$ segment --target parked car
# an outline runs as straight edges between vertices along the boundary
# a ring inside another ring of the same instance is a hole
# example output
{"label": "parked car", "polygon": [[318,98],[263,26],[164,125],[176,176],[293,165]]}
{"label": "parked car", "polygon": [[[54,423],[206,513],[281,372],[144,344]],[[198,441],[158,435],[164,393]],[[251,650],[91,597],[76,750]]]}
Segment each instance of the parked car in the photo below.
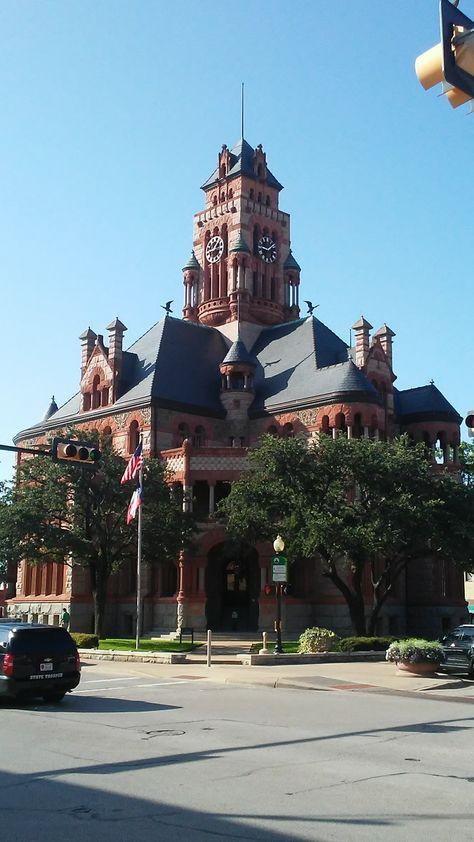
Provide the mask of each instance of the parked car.
{"label": "parked car", "polygon": [[463,672],[468,674],[469,678],[474,678],[474,625],[462,625],[455,628],[442,638],[442,642],[444,658],[442,668],[448,672]]}
{"label": "parked car", "polygon": [[66,693],[78,686],[80,679],[80,660],[76,645],[68,632],[62,627],[34,624],[9,622],[0,624],[0,697],[41,696],[47,701],[55,703],[60,702]]}

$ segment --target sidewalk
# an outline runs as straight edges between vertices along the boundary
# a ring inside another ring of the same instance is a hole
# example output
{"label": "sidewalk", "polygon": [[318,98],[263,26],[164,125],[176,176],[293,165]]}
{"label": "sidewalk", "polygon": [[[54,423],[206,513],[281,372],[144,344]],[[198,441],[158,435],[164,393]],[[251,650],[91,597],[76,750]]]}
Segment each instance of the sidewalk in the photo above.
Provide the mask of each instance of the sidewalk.
{"label": "sidewalk", "polygon": [[[290,664],[259,666],[246,666],[237,661],[238,656],[227,651],[225,655],[213,654],[210,668],[204,660],[203,653],[187,655],[185,662],[171,664],[151,663],[139,655],[126,662],[126,666],[143,674],[171,678],[189,678],[227,684],[263,686],[275,688],[288,688],[327,692],[339,690],[369,692],[398,692],[404,695],[421,695],[426,698],[445,699],[474,702],[474,683],[461,676],[440,673],[434,676],[415,676],[405,673],[398,672],[394,664],[383,661],[368,661],[308,664]],[[90,650],[81,650],[81,658],[85,663],[89,661],[102,666],[108,662],[94,658],[94,652]]]}

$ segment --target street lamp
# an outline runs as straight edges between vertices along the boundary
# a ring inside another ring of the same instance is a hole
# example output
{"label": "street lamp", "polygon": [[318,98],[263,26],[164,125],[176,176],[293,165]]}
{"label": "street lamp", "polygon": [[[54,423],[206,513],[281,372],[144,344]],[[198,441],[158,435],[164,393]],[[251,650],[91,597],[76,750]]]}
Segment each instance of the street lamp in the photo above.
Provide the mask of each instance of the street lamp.
{"label": "street lamp", "polygon": [[275,581],[275,568],[280,560],[286,564],[286,559],[280,557],[286,547],[283,538],[278,534],[273,543],[273,546],[276,556],[273,560],[274,571],[273,576],[275,582],[276,592],[276,614],[275,629],[277,638],[274,650],[275,654],[283,654],[281,634],[281,587],[282,589],[281,579]]}

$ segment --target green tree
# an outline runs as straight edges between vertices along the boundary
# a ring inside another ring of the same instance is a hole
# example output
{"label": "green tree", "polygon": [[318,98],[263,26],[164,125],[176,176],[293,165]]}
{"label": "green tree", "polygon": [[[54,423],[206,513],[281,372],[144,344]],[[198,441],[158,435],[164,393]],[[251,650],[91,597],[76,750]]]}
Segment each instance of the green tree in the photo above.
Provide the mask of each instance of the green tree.
{"label": "green tree", "polygon": [[[32,566],[51,561],[82,566],[89,570],[94,606],[95,634],[102,635],[108,580],[126,562],[134,564],[137,556],[137,534],[136,521],[126,525],[126,514],[134,484],[119,485],[126,461],[115,453],[109,442],[101,442],[102,458],[96,471],[73,463],[52,463],[48,457],[38,456],[24,460],[17,470],[16,482],[8,488],[4,487],[0,495],[0,560],[17,564],[25,558]],[[142,518],[142,561],[153,564],[176,559],[181,547],[189,545],[194,529],[193,518],[182,512],[182,505],[170,492],[164,467],[157,458],[145,461]],[[80,438],[95,442],[96,434],[82,431]]]}
{"label": "green tree", "polygon": [[[373,634],[381,608],[392,592],[395,583],[407,566],[435,554],[470,569],[474,556],[474,491],[448,475],[433,471],[422,445],[414,445],[405,437],[389,443],[322,436],[318,446],[309,446],[302,440],[264,437],[261,447],[249,453],[250,471],[233,485],[229,497],[220,505],[230,533],[254,541],[273,538],[278,532],[284,535],[290,559],[320,557],[323,575],[329,578],[345,598],[355,634]],[[368,575],[371,583],[371,597],[368,601],[363,587]]]}

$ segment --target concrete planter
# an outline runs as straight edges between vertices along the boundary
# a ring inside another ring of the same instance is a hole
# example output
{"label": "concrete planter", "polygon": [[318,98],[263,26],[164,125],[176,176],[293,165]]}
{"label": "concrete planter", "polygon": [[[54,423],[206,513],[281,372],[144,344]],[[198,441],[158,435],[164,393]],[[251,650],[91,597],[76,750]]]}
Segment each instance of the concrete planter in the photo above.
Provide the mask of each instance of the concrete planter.
{"label": "concrete planter", "polygon": [[428,675],[434,675],[440,669],[440,662],[430,661],[423,661],[414,663],[407,661],[398,661],[396,664],[398,671],[401,672],[419,676]]}

